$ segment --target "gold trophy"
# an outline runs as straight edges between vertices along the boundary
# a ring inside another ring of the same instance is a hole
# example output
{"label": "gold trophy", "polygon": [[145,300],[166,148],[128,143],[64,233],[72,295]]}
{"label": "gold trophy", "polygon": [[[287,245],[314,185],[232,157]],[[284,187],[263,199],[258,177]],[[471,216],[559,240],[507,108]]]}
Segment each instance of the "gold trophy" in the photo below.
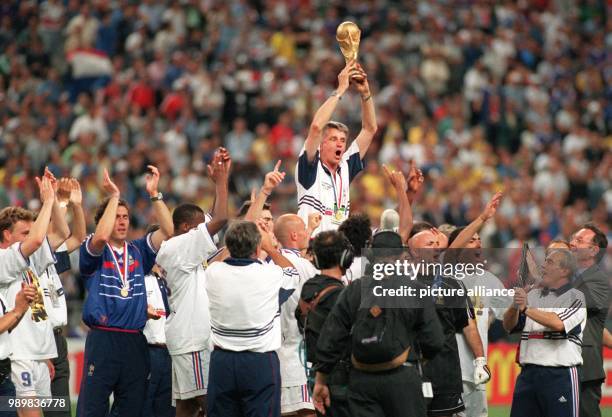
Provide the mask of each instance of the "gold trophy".
{"label": "gold trophy", "polygon": [[336,38],[339,44],[342,53],[347,63],[352,60],[357,60],[361,31],[355,23],[349,21],[345,21],[338,26],[336,34]]}

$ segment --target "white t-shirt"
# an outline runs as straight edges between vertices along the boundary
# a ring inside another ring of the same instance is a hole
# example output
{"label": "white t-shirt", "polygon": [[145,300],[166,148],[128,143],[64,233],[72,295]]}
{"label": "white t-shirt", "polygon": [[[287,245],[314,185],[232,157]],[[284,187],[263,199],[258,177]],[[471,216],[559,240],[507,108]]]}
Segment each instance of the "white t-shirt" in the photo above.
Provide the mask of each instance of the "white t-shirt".
{"label": "white t-shirt", "polygon": [[311,278],[319,272],[309,261],[299,255],[299,251],[288,249],[282,249],[281,251],[286,258],[293,264],[299,275],[291,275],[289,279],[293,282],[283,282],[283,288],[288,289],[294,289],[286,302],[281,305],[281,323],[282,341],[280,349],[277,351],[280,363],[282,387],[300,386],[306,383],[306,378],[303,363],[302,365],[300,354],[300,344],[302,340],[302,335],[300,334],[295,316],[295,311],[298,305],[302,287],[305,281]]}
{"label": "white t-shirt", "polygon": [[214,252],[216,248],[207,230],[205,223],[201,223],[198,227],[178,236],[173,237],[163,242],[156,258],[156,262],[164,271],[168,288],[168,298],[171,314],[167,317],[165,330],[168,350],[171,355],[183,354],[209,348],[210,328],[210,318],[208,304],[208,298],[205,287],[206,276],[204,264],[210,254]]}
{"label": "white t-shirt", "polygon": [[253,259],[229,259],[211,264],[207,270],[206,288],[209,300],[212,345],[231,351],[245,351],[262,352],[277,351],[281,346],[280,299],[288,297],[290,289],[281,289],[284,282],[295,282],[299,273],[293,268],[282,268],[273,264],[265,264]]}
{"label": "white t-shirt", "polygon": [[57,353],[53,331],[53,326],[45,308],[43,284],[47,278],[46,269],[55,263],[55,258],[49,243],[46,239],[42,246],[26,260],[20,250],[20,243],[16,243],[7,249],[0,249],[0,292],[7,302],[7,309],[13,309],[16,295],[21,289],[21,282],[29,282],[38,287],[38,296],[35,302],[36,309],[29,308],[19,324],[11,331],[10,336],[12,353],[11,360],[36,360],[49,359],[57,357]]}
{"label": "white t-shirt", "polygon": [[[0,334],[0,360],[6,359],[10,356],[11,352],[11,348],[9,335],[9,331],[6,331]],[[3,296],[0,293],[0,317],[1,317],[8,313],[10,310],[7,306],[7,304]]]}
{"label": "white t-shirt", "polygon": [[158,282],[158,278],[154,275],[145,275],[145,284],[147,299],[147,304],[152,306],[161,317],[160,319],[155,320],[151,319],[147,320],[143,332],[149,344],[165,344],[166,342],[165,328],[166,324],[166,311],[162,293]]}
{"label": "white t-shirt", "polygon": [[[474,307],[475,317],[477,328],[481,338],[485,357],[487,357],[488,339],[488,333],[490,320],[489,317],[492,316],[498,320],[502,319],[506,308],[512,304],[512,298],[504,297],[483,297],[470,297],[471,302]],[[474,372],[474,366],[473,361],[475,358],[463,334],[456,334],[463,381],[473,382]],[[495,275],[488,271],[484,271],[485,273],[481,276],[473,275],[465,277],[462,282],[468,290],[478,287],[484,287],[487,289],[505,289],[504,285]]]}
{"label": "white t-shirt", "polygon": [[340,224],[349,217],[350,205],[350,183],[363,168],[363,162],[360,158],[358,143],[354,140],[343,154],[336,173],[330,173],[320,160],[318,150],[312,162],[308,161],[304,147],[301,151],[296,168],[295,176],[298,198],[298,214],[308,225],[308,214],[313,213],[320,213],[322,217],[321,224],[312,234],[317,234],[322,231],[331,230],[337,230]]}

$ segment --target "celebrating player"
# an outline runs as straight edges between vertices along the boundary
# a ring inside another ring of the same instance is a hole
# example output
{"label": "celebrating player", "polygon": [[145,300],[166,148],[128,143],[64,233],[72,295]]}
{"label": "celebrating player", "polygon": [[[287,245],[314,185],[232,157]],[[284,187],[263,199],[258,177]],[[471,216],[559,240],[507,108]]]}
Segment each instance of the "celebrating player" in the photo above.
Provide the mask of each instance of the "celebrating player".
{"label": "celebrating player", "polygon": [[91,329],[87,337],[85,348],[84,371],[78,405],[78,415],[85,417],[106,417],[110,393],[114,394],[114,411],[118,417],[131,417],[140,415],[146,394],[146,386],[149,373],[149,359],[146,340],[142,333],[148,315],[158,317],[147,309],[144,276],[149,273],[155,262],[155,257],[162,241],[172,235],[173,229],[171,216],[163,200],[162,194],[158,192],[159,173],[156,167],[149,165],[150,173],[146,178],[146,189],[151,198],[160,229],[132,242],[127,240],[130,225],[129,210],[126,202],[120,199],[120,192],[105,169],[103,188],[109,195],[100,206],[95,216],[96,232],[84,241],[80,250],[80,270],[88,292],[83,311],[83,320]]}
{"label": "celebrating player", "polygon": [[[350,61],[338,75],[338,87],[315,113],[305,144],[299,156],[296,171],[296,179],[298,194],[298,215],[307,223],[309,213],[318,212],[322,214],[321,226],[314,233],[327,230],[336,230],[349,214],[350,204],[349,193],[350,183],[363,168],[363,160],[377,128],[375,109],[366,74],[358,62]],[[347,149],[349,129],[344,124],[329,120],[340,100],[349,87],[351,81],[361,95],[362,103],[362,129],[356,138]]]}

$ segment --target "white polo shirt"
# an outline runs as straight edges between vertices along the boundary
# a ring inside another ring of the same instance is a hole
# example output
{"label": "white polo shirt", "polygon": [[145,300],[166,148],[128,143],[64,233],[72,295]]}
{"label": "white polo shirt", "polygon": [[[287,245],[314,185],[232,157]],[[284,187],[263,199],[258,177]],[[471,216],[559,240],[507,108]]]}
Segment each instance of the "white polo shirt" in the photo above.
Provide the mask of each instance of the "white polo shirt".
{"label": "white polo shirt", "polygon": [[364,167],[363,162],[360,158],[358,144],[354,141],[344,153],[335,173],[330,173],[327,167],[322,164],[318,149],[311,163],[309,162],[304,148],[301,150],[296,168],[295,178],[297,187],[298,201],[298,214],[308,225],[308,214],[313,213],[320,213],[322,217],[321,224],[313,233],[329,230],[336,230],[343,221],[349,216],[350,206],[349,190],[351,182]]}
{"label": "white polo shirt", "polygon": [[299,275],[294,268],[282,268],[273,264],[267,264],[254,259],[237,259],[229,258],[222,262],[215,262],[207,268],[206,290],[208,294],[211,326],[211,338],[214,345],[226,350],[235,351],[267,352],[278,350],[281,346],[280,306],[282,301],[286,300],[295,289],[285,289],[282,284],[294,282]]}
{"label": "white polo shirt", "polygon": [[311,278],[319,272],[309,261],[301,256],[299,250],[285,249],[280,249],[284,256],[293,264],[299,275],[291,275],[290,278],[293,282],[285,282],[282,288],[289,289],[294,289],[286,302],[281,305],[281,321],[282,343],[278,352],[281,370],[281,377],[282,387],[290,387],[302,385],[306,383],[306,378],[304,368],[300,359],[300,344],[302,340],[302,336],[298,328],[295,313],[300,297],[302,287],[305,281]]}
{"label": "white polo shirt", "polygon": [[157,264],[163,269],[167,282],[170,313],[166,321],[165,330],[168,350],[171,355],[176,355],[209,349],[210,335],[210,320],[207,295],[205,285],[206,277],[204,264],[210,254],[214,252],[216,248],[209,234],[205,223],[201,223],[198,227],[186,233],[171,238],[162,243],[156,259]]}
{"label": "white polo shirt", "polygon": [[21,289],[22,281],[35,285],[38,291],[38,295],[35,301],[36,309],[29,308],[20,322],[11,332],[9,338],[11,342],[11,360],[36,360],[51,359],[57,357],[57,351],[53,331],[52,323],[45,308],[44,291],[41,283],[48,279],[46,275],[46,269],[55,263],[55,258],[47,239],[42,246],[27,259],[22,255],[19,242],[6,249],[0,249],[0,291],[7,303],[7,310],[13,309],[16,295]]}
{"label": "white polo shirt", "polygon": [[154,274],[145,275],[145,284],[147,299],[147,304],[152,306],[161,317],[157,320],[149,319],[146,323],[143,332],[149,344],[166,344],[165,325],[166,327],[166,305],[162,291],[163,283],[158,281],[159,279]]}
{"label": "white polo shirt", "polygon": [[586,323],[586,306],[583,293],[578,290],[571,288],[571,284],[567,284],[555,292],[550,292],[547,296],[542,296],[542,289],[534,289],[528,293],[528,308],[537,308],[544,311],[556,313],[563,322],[565,331],[554,331],[526,317],[521,336],[519,359],[521,365],[530,364],[554,367],[564,367],[577,366],[583,364],[581,348],[583,333]]}

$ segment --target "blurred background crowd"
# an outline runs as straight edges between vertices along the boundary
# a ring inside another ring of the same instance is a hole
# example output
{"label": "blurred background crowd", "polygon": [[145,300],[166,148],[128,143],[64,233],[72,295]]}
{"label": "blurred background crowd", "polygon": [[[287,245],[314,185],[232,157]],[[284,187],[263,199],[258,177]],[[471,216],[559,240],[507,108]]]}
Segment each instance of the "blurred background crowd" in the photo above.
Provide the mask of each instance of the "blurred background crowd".
{"label": "blurred background crowd", "polygon": [[[273,214],[296,210],[295,163],[314,111],[334,89],[344,61],[334,37],[337,24],[353,19],[362,30],[360,61],[367,72],[376,105],[379,130],[367,156],[366,171],[355,181],[351,193],[351,211],[367,212],[376,226],[383,210],[394,205],[393,193],[380,172],[381,163],[406,170],[413,159],[425,174],[425,185],[414,203],[415,218],[461,226],[474,219],[494,192],[503,188],[506,195],[494,220],[482,232],[485,247],[517,247],[524,241],[543,246],[555,237],[566,236],[584,221],[592,220],[610,235],[612,208],[612,67],[608,52],[612,46],[612,20],[606,18],[612,6],[604,0],[442,0],[438,1],[206,0],[43,0],[1,2],[0,9],[0,207],[17,204],[37,209],[34,179],[47,164],[57,176],[74,176],[81,181],[90,223],[101,196],[99,186],[102,169],[108,167],[132,207],[132,224],[140,234],[151,216],[143,179],[147,163],[157,165],[162,175],[160,189],[171,206],[188,200],[211,208],[215,188],[206,176],[206,166],[217,146],[227,146],[233,159],[232,204],[238,207],[279,158],[288,177],[271,201]],[[361,123],[359,94],[346,94],[333,118],[349,125],[353,138]],[[77,286],[68,292],[79,298]]]}

